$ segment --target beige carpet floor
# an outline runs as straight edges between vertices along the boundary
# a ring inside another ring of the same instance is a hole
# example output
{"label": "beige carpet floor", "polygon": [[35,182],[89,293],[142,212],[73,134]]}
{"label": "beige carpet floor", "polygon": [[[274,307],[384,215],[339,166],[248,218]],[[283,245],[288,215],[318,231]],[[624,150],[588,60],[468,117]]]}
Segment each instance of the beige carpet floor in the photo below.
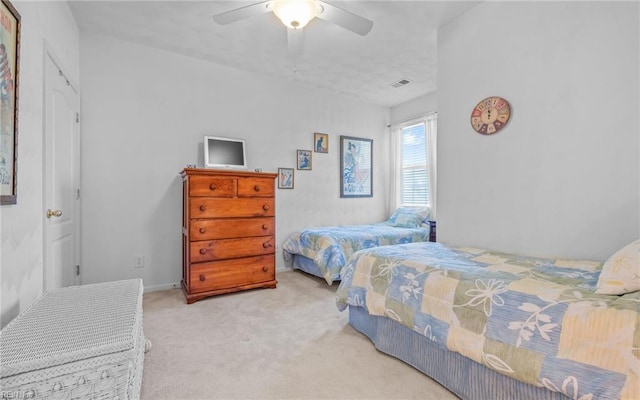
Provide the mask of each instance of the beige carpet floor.
{"label": "beige carpet floor", "polygon": [[278,273],[278,289],[261,289],[213,297],[188,305],[179,289],[144,294],[144,333],[154,346],[145,356],[141,399],[151,400],[172,399],[441,399],[458,399],[437,383],[408,365],[375,349],[371,341],[347,324],[347,312],[338,312],[334,298],[337,285],[329,286],[322,280],[298,271]]}

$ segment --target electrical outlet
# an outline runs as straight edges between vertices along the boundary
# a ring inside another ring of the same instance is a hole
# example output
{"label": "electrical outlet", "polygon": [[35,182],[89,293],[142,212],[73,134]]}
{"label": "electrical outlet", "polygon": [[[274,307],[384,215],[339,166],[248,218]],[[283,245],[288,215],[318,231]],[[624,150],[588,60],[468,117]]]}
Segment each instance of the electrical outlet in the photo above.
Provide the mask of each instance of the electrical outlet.
{"label": "electrical outlet", "polygon": [[144,256],[142,255],[135,255],[134,258],[133,266],[136,268],[140,268],[144,267]]}

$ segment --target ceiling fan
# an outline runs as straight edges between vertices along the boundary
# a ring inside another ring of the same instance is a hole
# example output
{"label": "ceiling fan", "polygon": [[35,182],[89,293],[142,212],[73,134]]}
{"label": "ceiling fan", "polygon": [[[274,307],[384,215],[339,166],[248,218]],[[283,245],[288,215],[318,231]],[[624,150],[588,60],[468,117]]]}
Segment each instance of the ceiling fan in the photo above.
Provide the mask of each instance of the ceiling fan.
{"label": "ceiling fan", "polygon": [[321,0],[268,0],[221,13],[213,16],[214,21],[222,25],[228,24],[257,15],[272,12],[278,17],[287,28],[287,34],[289,53],[295,55],[302,53],[302,39],[303,29],[312,19],[316,17],[335,24],[355,33],[363,36],[370,32],[373,25],[372,21],[336,6]]}

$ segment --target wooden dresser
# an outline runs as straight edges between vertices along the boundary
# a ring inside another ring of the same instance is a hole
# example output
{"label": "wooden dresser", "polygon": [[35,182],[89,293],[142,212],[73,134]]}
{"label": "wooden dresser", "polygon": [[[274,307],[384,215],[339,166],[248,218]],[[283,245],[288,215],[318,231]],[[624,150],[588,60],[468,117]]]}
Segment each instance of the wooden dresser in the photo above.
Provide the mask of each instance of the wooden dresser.
{"label": "wooden dresser", "polygon": [[275,269],[275,202],[274,181],[278,174],[237,171],[187,168],[180,173],[183,179],[183,272],[182,285],[188,304],[209,296],[256,288],[276,288]]}

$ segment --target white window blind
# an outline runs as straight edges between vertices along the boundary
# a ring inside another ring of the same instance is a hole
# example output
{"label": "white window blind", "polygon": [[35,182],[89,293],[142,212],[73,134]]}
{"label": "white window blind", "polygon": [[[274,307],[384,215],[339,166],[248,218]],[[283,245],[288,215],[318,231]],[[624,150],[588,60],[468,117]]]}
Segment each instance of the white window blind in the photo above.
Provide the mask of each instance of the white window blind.
{"label": "white window blind", "polygon": [[425,125],[421,123],[414,125],[402,128],[401,133],[401,153],[402,157],[401,168],[401,204],[405,206],[429,205],[429,199],[428,181],[427,166]]}
{"label": "white window blind", "polygon": [[431,197],[429,181],[429,169],[427,129],[432,129],[435,125],[435,115],[427,118],[426,123],[422,122],[402,127],[400,134],[401,165],[400,178],[400,201],[403,206],[431,206]]}

